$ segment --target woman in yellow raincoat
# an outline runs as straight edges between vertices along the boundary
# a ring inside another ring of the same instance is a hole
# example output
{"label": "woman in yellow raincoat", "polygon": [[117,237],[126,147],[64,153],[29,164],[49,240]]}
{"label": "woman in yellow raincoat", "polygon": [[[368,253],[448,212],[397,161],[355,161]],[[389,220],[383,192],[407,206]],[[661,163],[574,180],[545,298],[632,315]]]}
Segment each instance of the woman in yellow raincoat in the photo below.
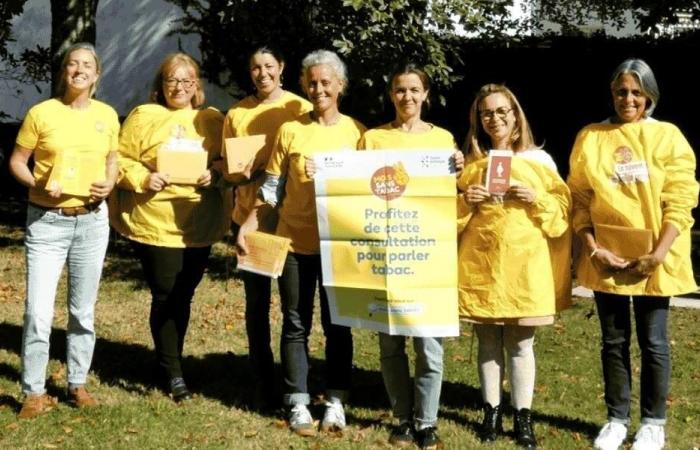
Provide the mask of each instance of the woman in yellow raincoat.
{"label": "woman in yellow raincoat", "polygon": [[[470,110],[470,130],[467,138],[468,162],[458,182],[464,201],[460,222],[464,227],[459,240],[459,293],[460,317],[474,323],[479,342],[478,352],[479,372],[485,413],[480,432],[481,439],[486,442],[494,441],[503,432],[501,394],[505,366],[504,349],[507,354],[514,412],[514,426],[518,445],[527,448],[536,448],[536,440],[532,429],[531,408],[535,377],[534,337],[536,326],[552,324],[555,313],[570,302],[570,237],[568,215],[570,200],[569,190],[559,175],[551,156],[536,146],[525,115],[513,93],[503,85],[487,84],[479,90]],[[512,150],[509,187],[505,195],[492,195],[484,185],[489,149]]]}
{"label": "woman in yellow raincoat", "polygon": [[698,184],[695,178],[695,156],[684,136],[673,124],[652,120],[651,115],[658,101],[659,91],[651,68],[641,59],[628,59],[614,71],[610,88],[616,115],[602,123],[589,125],[579,132],[570,159],[569,183],[573,200],[573,228],[585,245],[577,269],[578,282],[594,291],[602,334],[602,361],[608,419],[595,441],[595,449],[618,449],[625,439],[630,419],[631,370],[629,349],[631,329],[630,302],[632,298],[637,337],[642,356],[640,389],[641,423],[632,449],[659,449],[663,447],[666,402],[670,375],[669,343],[666,330],[670,296],[696,290],[690,257],[692,210],[697,204]]}

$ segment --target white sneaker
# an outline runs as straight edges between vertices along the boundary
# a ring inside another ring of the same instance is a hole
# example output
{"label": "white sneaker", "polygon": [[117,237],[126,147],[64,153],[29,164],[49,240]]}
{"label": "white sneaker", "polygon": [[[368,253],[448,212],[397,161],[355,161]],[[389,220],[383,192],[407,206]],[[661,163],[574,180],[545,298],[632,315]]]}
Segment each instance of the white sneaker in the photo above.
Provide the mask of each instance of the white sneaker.
{"label": "white sneaker", "polygon": [[594,442],[594,448],[598,450],[617,450],[623,443],[627,436],[627,428],[624,424],[616,422],[607,422],[601,429]]}
{"label": "white sneaker", "polygon": [[316,433],[313,422],[313,419],[306,405],[298,403],[294,405],[292,409],[290,410],[288,419],[290,428],[293,432],[301,436],[314,436]]}
{"label": "white sneaker", "polygon": [[327,402],[325,412],[322,420],[321,427],[321,431],[331,431],[335,432],[340,431],[346,427],[346,423],[343,404],[339,402]]}
{"label": "white sneaker", "polygon": [[635,440],[631,450],[659,450],[664,447],[665,437],[664,427],[660,425],[648,424],[642,424],[635,436]]}

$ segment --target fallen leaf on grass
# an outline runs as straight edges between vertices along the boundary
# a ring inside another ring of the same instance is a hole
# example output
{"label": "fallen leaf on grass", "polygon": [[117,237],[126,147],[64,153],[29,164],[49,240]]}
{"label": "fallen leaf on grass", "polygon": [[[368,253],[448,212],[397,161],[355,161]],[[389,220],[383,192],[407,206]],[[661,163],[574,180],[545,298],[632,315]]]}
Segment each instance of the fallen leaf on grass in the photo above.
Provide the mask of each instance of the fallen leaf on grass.
{"label": "fallen leaf on grass", "polygon": [[138,434],[139,432],[139,430],[132,428],[128,428],[125,430],[127,433],[134,434]]}
{"label": "fallen leaf on grass", "polygon": [[572,435],[573,439],[578,442],[582,440],[581,434],[578,432],[573,432]]}
{"label": "fallen leaf on grass", "polygon": [[69,434],[73,432],[73,429],[69,427],[65,426],[63,428],[64,433]]}
{"label": "fallen leaf on grass", "polygon": [[252,431],[247,431],[243,433],[243,436],[246,438],[250,438],[254,437],[258,435],[258,431],[256,430]]}
{"label": "fallen leaf on grass", "polygon": [[6,429],[11,430],[15,430],[19,428],[19,425],[16,421],[5,426]]}
{"label": "fallen leaf on grass", "polygon": [[273,421],[273,425],[277,428],[281,428],[279,429],[286,428],[287,428],[288,425],[286,420],[280,419]]}
{"label": "fallen leaf on grass", "polygon": [[59,448],[58,446],[50,443],[49,443],[42,444],[42,447],[48,449],[55,449]]}

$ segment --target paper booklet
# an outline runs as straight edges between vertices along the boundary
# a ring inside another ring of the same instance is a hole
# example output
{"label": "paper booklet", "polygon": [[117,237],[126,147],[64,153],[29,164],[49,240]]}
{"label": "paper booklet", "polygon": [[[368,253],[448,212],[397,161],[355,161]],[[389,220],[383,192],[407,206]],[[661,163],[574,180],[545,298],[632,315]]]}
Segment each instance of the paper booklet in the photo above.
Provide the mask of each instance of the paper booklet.
{"label": "paper booklet", "polygon": [[283,270],[285,260],[290,246],[291,240],[287,238],[277,236],[257,231],[246,234],[245,238],[248,249],[247,255],[238,255],[238,260],[237,269],[243,270],[273,278],[279,277]]}
{"label": "paper booklet", "polygon": [[595,224],[594,230],[596,241],[599,246],[612,252],[616,255],[626,259],[635,259],[650,253],[653,249],[653,235],[651,230],[629,227],[613,225]]}
{"label": "paper booklet", "polygon": [[255,160],[260,151],[264,149],[266,141],[265,135],[254,135],[241,137],[226,138],[224,144],[221,155],[225,158],[228,175],[241,175],[250,180],[253,165]]}
{"label": "paper booklet", "polygon": [[90,188],[93,182],[102,181],[106,180],[106,156],[87,153],[78,153],[62,152],[57,154],[45,188],[48,190],[53,190],[60,186],[62,194],[87,197],[90,196]]}
{"label": "paper booklet", "polygon": [[208,155],[207,151],[203,148],[201,140],[192,139],[172,138],[161,146],[157,153],[157,171],[169,175],[169,182],[176,184],[187,184],[194,185],[207,169]]}
{"label": "paper booklet", "polygon": [[511,160],[512,161],[513,152],[509,150],[497,150],[493,149],[488,152],[488,160],[486,176],[486,188],[490,194],[498,196],[503,196],[508,190],[510,186]]}

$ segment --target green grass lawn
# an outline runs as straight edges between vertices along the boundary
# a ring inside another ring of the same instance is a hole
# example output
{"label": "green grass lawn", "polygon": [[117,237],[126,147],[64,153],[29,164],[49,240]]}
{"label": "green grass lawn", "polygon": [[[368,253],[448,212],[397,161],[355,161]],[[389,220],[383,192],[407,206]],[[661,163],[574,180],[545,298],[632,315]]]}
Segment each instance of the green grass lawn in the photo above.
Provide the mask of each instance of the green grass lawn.
{"label": "green grass lawn", "polygon": [[[82,412],[65,404],[65,283],[60,283],[48,374],[48,391],[62,400],[57,409],[28,422],[15,419],[20,406],[20,351],[24,289],[24,258],[21,219],[7,220],[0,228],[0,448],[144,448],[327,449],[390,448],[387,439],[391,417],[379,370],[377,337],[374,333],[355,329],[354,387],[346,410],[349,426],[342,435],[324,435],[306,440],[289,433],[282,416],[267,416],[248,411],[252,382],[247,367],[242,285],[228,266],[228,249],[222,244],[216,245],[209,271],[197,291],[185,351],[185,376],[196,398],[180,407],[155,387],[151,372],[154,362],[148,323],[149,295],[140,277],[140,266],[123,240],[111,242],[96,310],[97,346],[88,386],[102,406]],[[537,379],[534,406],[537,436],[543,449],[592,449],[591,439],[605,418],[598,351],[599,331],[591,300],[580,299],[552,326],[537,331]],[[668,404],[667,449],[692,449],[700,446],[700,310],[673,309],[670,323],[673,357],[673,380]],[[445,341],[445,373],[438,431],[449,449],[482,448],[475,436],[475,427],[480,418],[475,344],[470,326],[462,326],[462,336]],[[323,391],[323,337],[317,317],[309,349],[313,355],[310,386],[313,394]],[[272,318],[274,341],[278,342],[281,319],[278,299],[275,294]],[[515,447],[510,436],[484,448],[499,449]],[[635,374],[639,372],[639,351],[633,348]],[[637,393],[632,417],[638,420]],[[323,411],[316,405],[315,418]],[[511,419],[504,425],[511,430]]]}

